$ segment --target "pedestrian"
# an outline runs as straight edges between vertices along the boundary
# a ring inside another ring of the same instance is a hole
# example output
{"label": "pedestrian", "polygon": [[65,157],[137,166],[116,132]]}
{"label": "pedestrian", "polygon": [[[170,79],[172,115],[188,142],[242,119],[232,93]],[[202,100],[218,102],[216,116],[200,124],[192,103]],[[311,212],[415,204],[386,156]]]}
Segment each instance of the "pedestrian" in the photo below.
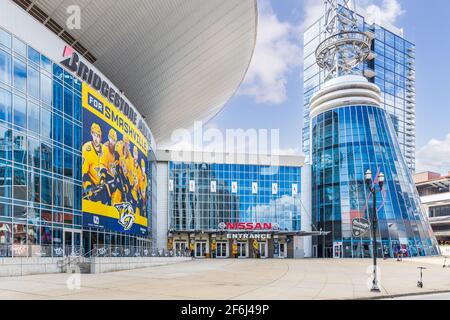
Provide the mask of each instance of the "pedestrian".
{"label": "pedestrian", "polygon": [[385,244],[384,249],[384,260],[387,260],[388,259],[390,255],[389,253],[389,249]]}

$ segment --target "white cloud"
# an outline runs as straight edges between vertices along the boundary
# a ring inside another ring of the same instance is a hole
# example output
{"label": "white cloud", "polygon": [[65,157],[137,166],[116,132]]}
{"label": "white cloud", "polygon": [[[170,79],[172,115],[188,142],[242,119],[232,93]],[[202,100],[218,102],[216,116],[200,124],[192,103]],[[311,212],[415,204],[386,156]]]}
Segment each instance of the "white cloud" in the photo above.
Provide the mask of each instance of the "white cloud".
{"label": "white cloud", "polygon": [[450,169],[450,134],[448,134],[444,140],[440,140],[434,139],[430,140],[427,144],[418,151],[417,156],[417,172],[424,171],[432,171],[437,172],[442,174],[446,174]]}
{"label": "white cloud", "polygon": [[383,0],[381,4],[382,5],[370,4],[367,6],[366,10],[369,15],[368,20],[369,24],[374,22],[378,24],[388,23],[389,24],[394,25],[398,17],[405,13],[405,12],[401,7],[400,3],[396,0]]}
{"label": "white cloud", "polygon": [[298,29],[294,24],[280,21],[267,0],[258,1],[259,11],[258,31],[255,50],[247,75],[240,89],[239,94],[253,96],[257,103],[261,103],[282,104],[287,98],[287,88],[288,76],[298,68],[301,64],[301,60],[302,50],[300,45]]}

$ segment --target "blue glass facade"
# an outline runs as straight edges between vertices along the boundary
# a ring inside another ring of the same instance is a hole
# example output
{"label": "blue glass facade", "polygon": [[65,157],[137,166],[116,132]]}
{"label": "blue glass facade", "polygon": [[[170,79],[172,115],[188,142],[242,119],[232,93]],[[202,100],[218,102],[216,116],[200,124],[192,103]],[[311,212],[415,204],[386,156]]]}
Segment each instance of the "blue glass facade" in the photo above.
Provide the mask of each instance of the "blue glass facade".
{"label": "blue glass facade", "polygon": [[169,162],[169,229],[179,231],[217,231],[219,223],[230,222],[277,223],[281,231],[300,232],[300,205],[301,167],[275,167],[259,165],[229,164],[205,164],[174,162]]}
{"label": "blue glass facade", "polygon": [[380,108],[371,106],[346,106],[327,111],[313,118],[311,147],[312,161],[312,199],[313,221],[317,228],[330,232],[329,236],[313,238],[319,257],[332,257],[337,244],[342,247],[342,256],[346,258],[368,257],[372,256],[371,233],[355,238],[352,234],[352,219],[357,218],[365,218],[370,220],[372,199],[369,199],[369,191],[364,181],[364,174],[369,168],[374,172],[383,172],[386,177],[384,192],[377,197],[379,223],[378,236],[379,257],[387,252],[392,257],[402,249],[406,250],[408,256],[417,256],[434,255],[438,253],[437,244],[425,214],[421,208],[420,199],[402,154],[396,137],[395,130],[385,111]]}
{"label": "blue glass facade", "polygon": [[[357,69],[367,77],[369,81],[378,85],[382,92],[382,106],[389,114],[393,122],[402,153],[409,168],[415,171],[415,45],[408,41],[402,36],[376,24],[368,24],[365,18],[361,15],[355,13],[360,31],[370,33],[374,38],[372,42],[372,53],[369,59]],[[324,29],[324,19],[322,18],[305,31],[304,40],[304,119],[302,139],[304,154],[310,154],[310,101],[312,96],[319,91],[325,80],[325,75],[316,64],[315,51],[321,41],[325,40]]]}
{"label": "blue glass facade", "polygon": [[95,230],[82,230],[82,127],[81,81],[45,56],[8,32],[0,28],[0,256],[64,256],[64,248],[79,251],[84,247],[85,251],[90,249],[93,244],[105,244],[136,245],[137,241],[135,237]]}

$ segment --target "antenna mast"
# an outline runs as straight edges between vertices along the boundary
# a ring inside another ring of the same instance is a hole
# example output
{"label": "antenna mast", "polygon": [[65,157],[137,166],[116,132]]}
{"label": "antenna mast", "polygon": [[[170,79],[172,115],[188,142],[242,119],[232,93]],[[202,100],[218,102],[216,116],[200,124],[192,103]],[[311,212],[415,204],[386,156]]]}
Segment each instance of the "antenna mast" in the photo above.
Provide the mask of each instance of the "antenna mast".
{"label": "antenna mast", "polygon": [[357,74],[356,67],[367,59],[370,53],[371,41],[368,35],[358,30],[357,20],[351,7],[352,0],[324,0],[326,9],[325,18],[324,33],[326,38],[318,47],[316,51],[316,59],[318,66],[326,71],[326,80],[349,74]]}

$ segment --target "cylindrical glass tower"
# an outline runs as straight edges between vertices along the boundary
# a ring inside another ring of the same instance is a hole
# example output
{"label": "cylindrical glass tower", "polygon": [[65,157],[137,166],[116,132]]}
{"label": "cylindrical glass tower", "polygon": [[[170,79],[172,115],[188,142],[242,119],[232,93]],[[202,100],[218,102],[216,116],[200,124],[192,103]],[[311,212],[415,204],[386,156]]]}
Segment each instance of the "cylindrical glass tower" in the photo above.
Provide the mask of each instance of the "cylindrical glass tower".
{"label": "cylindrical glass tower", "polygon": [[378,230],[378,256],[393,256],[403,248],[408,256],[420,256],[437,255],[440,251],[425,213],[422,209],[419,196],[413,182],[411,174],[403,158],[392,123],[387,114],[380,106],[380,91],[377,86],[367,81],[364,77],[355,75],[344,75],[328,81],[324,86],[311,100],[311,126],[312,200],[312,224],[319,230],[331,232],[327,235],[314,238],[313,243],[314,251],[319,257],[336,258],[367,258],[372,256],[371,232],[356,237],[352,231],[352,221],[360,217],[370,221],[373,200],[364,180],[364,173],[369,169],[376,173],[384,172],[386,179],[383,190],[377,197],[379,225]]}

